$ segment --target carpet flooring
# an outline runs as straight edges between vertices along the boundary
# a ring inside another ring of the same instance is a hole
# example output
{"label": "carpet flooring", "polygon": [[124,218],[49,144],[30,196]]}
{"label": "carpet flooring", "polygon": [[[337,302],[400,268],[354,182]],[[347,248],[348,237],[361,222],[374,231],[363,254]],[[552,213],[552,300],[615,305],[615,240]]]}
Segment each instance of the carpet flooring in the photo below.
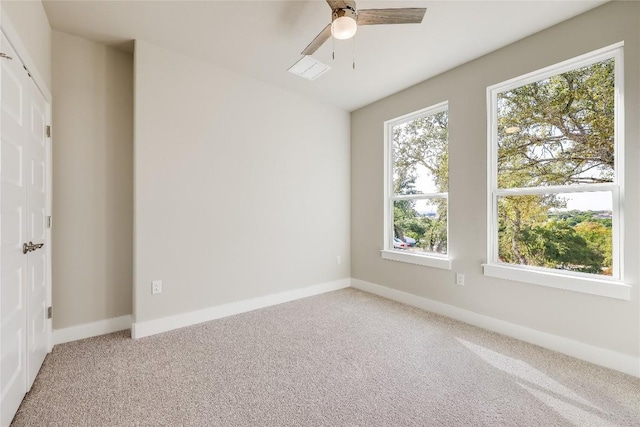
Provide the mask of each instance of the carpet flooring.
{"label": "carpet flooring", "polygon": [[509,338],[352,289],[345,289],[133,341],[125,331],[56,346],[46,359],[42,369],[14,419],[14,426],[385,426],[640,426],[640,380]]}

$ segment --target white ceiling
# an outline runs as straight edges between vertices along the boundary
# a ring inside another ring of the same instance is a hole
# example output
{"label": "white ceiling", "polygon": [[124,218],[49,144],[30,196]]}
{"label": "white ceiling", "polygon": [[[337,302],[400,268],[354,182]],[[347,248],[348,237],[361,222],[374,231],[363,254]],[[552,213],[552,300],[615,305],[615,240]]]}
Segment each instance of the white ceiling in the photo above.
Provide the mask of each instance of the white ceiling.
{"label": "white ceiling", "polygon": [[424,23],[418,25],[374,26],[360,27],[355,38],[356,70],[352,69],[353,44],[351,40],[335,42],[335,60],[331,59],[332,44],[330,39],[312,56],[333,68],[315,81],[309,81],[289,73],[287,69],[301,57],[300,53],[330,20],[330,9],[324,0],[302,1],[268,1],[61,1],[45,0],[44,5],[52,28],[100,42],[114,44],[133,39],[141,39],[203,60],[338,107],[351,111],[427,79],[602,4],[606,0],[584,1],[579,0],[563,1],[384,1],[358,0],[357,7],[361,9],[395,7],[427,7]]}

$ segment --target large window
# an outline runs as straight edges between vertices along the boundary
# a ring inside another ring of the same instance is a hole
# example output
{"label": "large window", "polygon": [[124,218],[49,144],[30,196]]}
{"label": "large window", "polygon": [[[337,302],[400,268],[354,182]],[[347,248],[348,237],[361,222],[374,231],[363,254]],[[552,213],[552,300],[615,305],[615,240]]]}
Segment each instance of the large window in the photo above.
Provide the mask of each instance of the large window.
{"label": "large window", "polygon": [[[614,46],[489,88],[489,265],[516,267],[514,278],[521,280],[516,270],[531,272],[545,272],[575,279],[622,280],[621,250],[622,198],[622,84],[622,48]],[[538,284],[550,284],[558,282],[546,277]]]}
{"label": "large window", "polygon": [[386,242],[383,257],[391,259],[444,268],[451,268],[447,258],[448,244],[447,209],[448,205],[448,107],[446,102],[385,123],[387,156],[386,185],[386,217],[385,238]]}

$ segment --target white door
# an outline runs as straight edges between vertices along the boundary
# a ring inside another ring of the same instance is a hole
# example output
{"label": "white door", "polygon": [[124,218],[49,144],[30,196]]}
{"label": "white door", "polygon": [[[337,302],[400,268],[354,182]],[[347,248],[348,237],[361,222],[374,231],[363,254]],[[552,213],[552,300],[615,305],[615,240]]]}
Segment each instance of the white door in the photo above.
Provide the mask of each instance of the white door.
{"label": "white door", "polygon": [[27,288],[26,292],[27,306],[27,343],[28,389],[30,389],[47,353],[48,342],[47,329],[47,315],[46,248],[46,195],[46,134],[48,106],[46,101],[32,80],[30,80],[31,95],[28,99],[28,136],[26,140],[26,163],[24,167],[26,174],[27,205],[26,214],[26,242],[32,242],[37,249],[27,253]]}
{"label": "white door", "polygon": [[0,134],[0,357],[0,427],[8,426],[42,363],[48,347],[48,331],[46,317],[47,295],[45,250],[41,249],[24,254],[23,243],[45,243],[46,170],[45,139],[45,124],[48,112],[47,104],[4,35],[0,33],[0,51],[12,59],[0,58],[0,97],[1,101]]}

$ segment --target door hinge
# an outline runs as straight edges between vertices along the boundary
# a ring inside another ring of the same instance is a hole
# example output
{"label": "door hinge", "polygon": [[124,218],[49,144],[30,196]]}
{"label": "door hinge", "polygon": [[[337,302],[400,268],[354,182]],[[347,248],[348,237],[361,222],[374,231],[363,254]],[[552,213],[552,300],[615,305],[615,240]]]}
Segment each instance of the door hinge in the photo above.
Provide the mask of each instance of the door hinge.
{"label": "door hinge", "polygon": [[52,138],[51,137],[52,130],[50,125],[47,125],[46,128],[46,135],[48,138]]}
{"label": "door hinge", "polygon": [[25,65],[23,65],[24,70],[26,71],[29,77],[32,77],[31,73],[29,71]]}
{"label": "door hinge", "polygon": [[47,309],[47,319],[52,319],[52,308],[50,305]]}
{"label": "door hinge", "polygon": [[52,226],[52,218],[51,216],[47,216],[47,228],[51,228]]}

